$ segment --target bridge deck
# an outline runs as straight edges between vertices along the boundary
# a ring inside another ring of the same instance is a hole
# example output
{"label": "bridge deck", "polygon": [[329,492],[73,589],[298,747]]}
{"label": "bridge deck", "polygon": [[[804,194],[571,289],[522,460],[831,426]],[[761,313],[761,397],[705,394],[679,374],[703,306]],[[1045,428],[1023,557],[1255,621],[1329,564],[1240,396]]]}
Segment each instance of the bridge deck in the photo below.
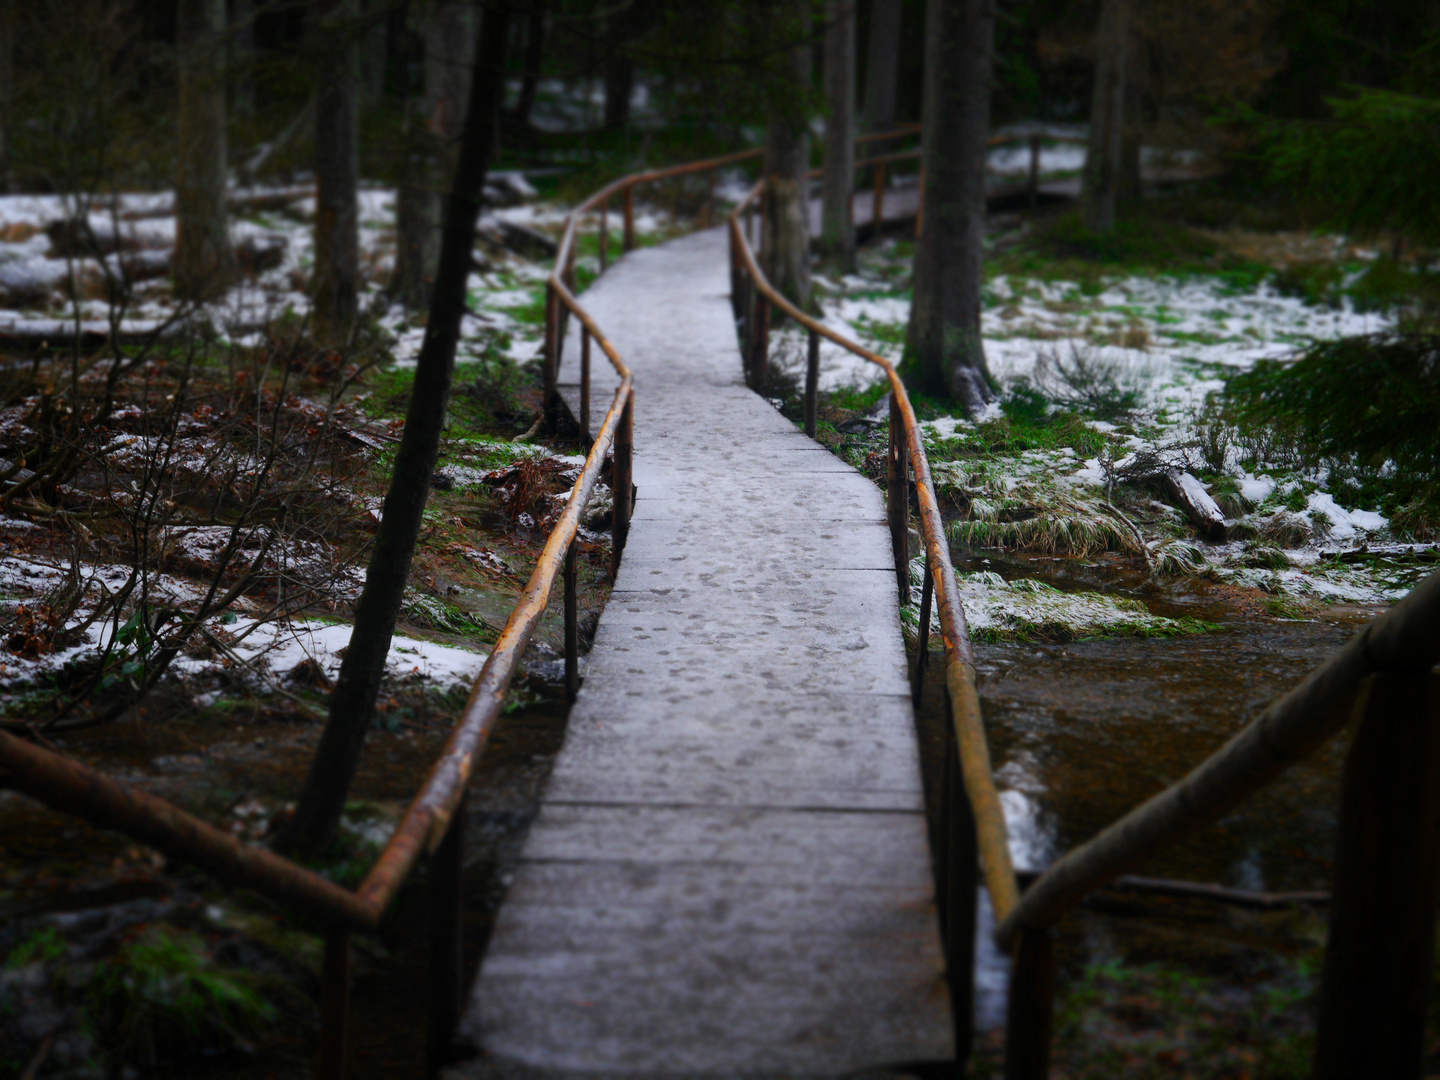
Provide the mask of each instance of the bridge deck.
{"label": "bridge deck", "polygon": [[[730,310],[724,233],[719,228],[628,255],[587,292],[584,301],[636,374],[635,514],[614,595],[603,613],[567,737],[497,925],[464,1024],[486,1052],[479,1069],[506,1062],[550,1072],[625,1075],[832,1075],[896,1063],[949,1059],[952,1039],[892,558],[879,489],[797,430],[744,385]],[[613,380],[596,350],[596,413],[609,405]],[[572,337],[564,362],[573,378],[578,350]]]}

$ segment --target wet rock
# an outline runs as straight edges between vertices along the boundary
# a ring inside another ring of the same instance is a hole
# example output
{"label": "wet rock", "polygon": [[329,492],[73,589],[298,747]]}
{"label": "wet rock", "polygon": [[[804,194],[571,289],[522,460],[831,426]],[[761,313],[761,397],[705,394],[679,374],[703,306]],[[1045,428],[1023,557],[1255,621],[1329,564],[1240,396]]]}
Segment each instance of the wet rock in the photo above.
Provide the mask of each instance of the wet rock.
{"label": "wet rock", "polygon": [[482,238],[492,243],[515,252],[528,259],[542,261],[554,258],[558,252],[558,243],[554,238],[536,229],[497,217],[490,217],[482,220],[479,228]]}

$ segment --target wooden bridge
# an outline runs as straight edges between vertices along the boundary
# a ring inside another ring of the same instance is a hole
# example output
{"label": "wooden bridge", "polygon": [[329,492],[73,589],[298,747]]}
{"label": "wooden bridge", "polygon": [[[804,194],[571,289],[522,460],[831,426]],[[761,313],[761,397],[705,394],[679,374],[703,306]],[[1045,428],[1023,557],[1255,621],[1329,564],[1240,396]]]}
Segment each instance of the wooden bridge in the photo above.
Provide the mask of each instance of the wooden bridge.
{"label": "wooden bridge", "polygon": [[[796,310],[763,279],[744,226],[763,186],[758,184],[725,223],[651,250],[633,251],[633,192],[641,184],[720,169],[753,153],[617,180],[570,217],[547,294],[546,389],[552,407],[567,398],[593,448],[446,749],[366,879],[353,891],[42,747],[0,732],[0,783],[280,902],[326,934],[318,1075],[343,1077],[350,934],[374,930],[403,882],[423,859],[432,900],[429,1061],[435,1071],[448,1062],[458,1026],[483,1054],[449,1070],[457,1078],[950,1075],[969,1052],[976,896],[983,882],[997,916],[996,942],[1012,956],[1004,1071],[1010,1080],[1048,1077],[1056,921],[1088,894],[1220,815],[1356,720],[1343,786],[1336,876],[1316,1053],[1317,1078],[1419,1076],[1440,876],[1440,575],[1432,576],[1188,775],[1046,869],[1021,897],[990,767],[968,638],[923,442],[903,385],[888,362]],[[556,579],[564,580],[568,683],[576,696],[564,747],[472,993],[464,993],[460,910],[466,787]],[[826,338],[880,366],[892,390],[885,494],[799,432],[752,389],[764,386],[771,314],[778,309],[809,335],[804,426],[814,432],[819,339]],[[580,687],[574,561],[578,521],[610,465],[617,577]],[[938,617],[950,721],[936,816],[927,823],[909,693],[926,675],[932,607]],[[606,270],[610,202],[622,203],[624,258],[577,299],[574,259],[580,223],[598,224]],[[922,538],[919,665],[908,673],[898,620],[908,592],[910,522]],[[884,220],[909,208],[871,199]]]}

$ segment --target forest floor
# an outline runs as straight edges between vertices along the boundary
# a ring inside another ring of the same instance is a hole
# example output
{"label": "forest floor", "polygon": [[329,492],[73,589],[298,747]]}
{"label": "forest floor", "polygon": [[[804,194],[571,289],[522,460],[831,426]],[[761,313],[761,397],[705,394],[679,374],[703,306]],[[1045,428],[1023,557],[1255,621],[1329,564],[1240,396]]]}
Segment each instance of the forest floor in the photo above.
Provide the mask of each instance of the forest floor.
{"label": "forest floor", "polygon": [[[159,267],[175,236],[163,196],[131,196],[85,209],[94,236],[118,235],[119,260],[69,245],[63,226],[77,208],[53,197],[0,197],[1,471],[31,485],[0,512],[0,716],[85,760],[257,840],[286,812],[313,750],[405,408],[424,322],[382,296],[393,255],[393,192],[370,188],[361,200],[366,320],[348,351],[312,348],[304,335],[313,196],[301,188],[260,191],[236,213],[251,272],[220,301],[195,310],[175,305]],[[979,642],[1015,649],[1113,637],[1204,637],[1230,616],[1291,624],[1362,617],[1402,595],[1436,559],[1429,508],[1393,498],[1384,477],[1307,459],[1279,435],[1229,421],[1218,403],[1230,375],[1314,340],[1382,331],[1404,322],[1412,263],[1397,266],[1364,245],[1192,197],[1151,200],[1111,248],[1097,248],[1067,214],[1001,215],[993,222],[983,328],[1000,402],[976,423],[918,397],[972,630]],[[266,904],[224,892],[147,850],[2,794],[0,836],[0,1078],[41,1054],[47,1075],[102,1075],[112,1065],[182,1076],[200,1058],[232,1076],[304,1075],[319,944]],[[341,844],[320,869],[353,882],[424,775],[517,595],[582,459],[572,432],[521,442],[536,418],[546,253],[565,210],[511,178],[505,206],[483,221],[446,438],[381,707]],[[1088,967],[1067,991],[1061,1026],[1066,1076],[1297,1076],[1313,972],[1305,959],[1248,987],[1171,968]],[[558,611],[547,614],[483,771],[471,882],[477,948],[562,733]],[[898,360],[909,312],[911,243],[895,236],[866,247],[856,273],[816,277],[827,320]],[[883,393],[870,370],[829,348],[823,354],[821,441],[878,479],[885,441]],[[384,985],[419,984],[410,893],[385,939],[362,953],[359,1014],[387,1017]],[[362,1030],[366,1075],[409,1075],[424,1022],[405,1011],[393,1039]],[[590,628],[607,594],[604,504],[586,522],[581,594]],[[697,193],[679,188],[638,215],[640,242],[656,243],[692,224]],[[775,335],[776,405],[795,417],[801,342],[783,330]],[[168,330],[108,354],[92,338],[67,346],[77,324],[102,338],[111,325]],[[1221,607],[1154,602],[1153,589],[1223,598]],[[578,262],[582,287],[599,269],[592,232]],[[1219,510],[1223,526],[1195,522],[1196,489]],[[1215,1050],[1242,1023],[1256,1038]],[[82,434],[65,419],[76,407],[94,420]],[[1180,997],[1185,1036],[1165,1027]],[[1314,942],[1307,915],[1286,934]],[[120,304],[112,278],[135,272]],[[1088,585],[1062,579],[1083,565]]]}

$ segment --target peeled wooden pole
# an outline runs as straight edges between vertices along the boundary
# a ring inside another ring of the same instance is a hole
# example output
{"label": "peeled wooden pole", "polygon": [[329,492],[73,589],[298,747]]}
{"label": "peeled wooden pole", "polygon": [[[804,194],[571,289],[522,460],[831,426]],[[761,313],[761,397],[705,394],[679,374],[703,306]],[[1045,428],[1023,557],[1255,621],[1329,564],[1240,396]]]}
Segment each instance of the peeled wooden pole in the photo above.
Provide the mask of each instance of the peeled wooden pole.
{"label": "peeled wooden pole", "polygon": [[887,457],[887,516],[890,529],[900,605],[907,606],[910,601],[908,533],[908,465],[904,452],[904,418],[897,398],[893,393],[890,400],[889,443]]}
{"label": "peeled wooden pole", "polygon": [[1433,574],[1413,590],[1403,601],[1366,627],[1292,690],[1187,776],[1057,861],[1026,893],[1015,910],[997,926],[996,941],[1008,951],[1022,927],[1047,928],[1080,899],[1141,862],[1146,856],[1217,818],[1338,733],[1350,719],[1353,697],[1363,677],[1374,672],[1427,671],[1440,660],[1440,574]]}
{"label": "peeled wooden pole", "polygon": [[1432,672],[1379,674],[1366,680],[1357,698],[1358,727],[1348,752],[1343,774],[1334,883],[1314,1055],[1314,1080],[1347,1080],[1356,1076],[1381,1080],[1411,1080],[1424,1074],[1425,1038],[1440,891],[1440,681]]}
{"label": "peeled wooden pole", "polygon": [[803,409],[804,429],[807,436],[813,439],[817,435],[818,412],[819,348],[819,337],[812,331],[807,331],[807,362]]}

